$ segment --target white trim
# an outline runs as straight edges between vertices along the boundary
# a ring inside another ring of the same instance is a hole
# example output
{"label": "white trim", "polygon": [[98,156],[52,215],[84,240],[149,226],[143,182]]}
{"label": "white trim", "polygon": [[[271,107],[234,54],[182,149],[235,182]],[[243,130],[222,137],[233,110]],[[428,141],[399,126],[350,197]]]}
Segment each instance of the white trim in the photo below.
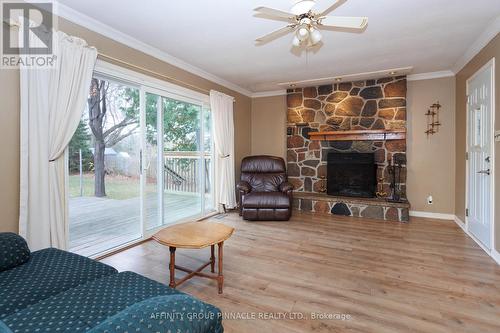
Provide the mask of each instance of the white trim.
{"label": "white trim", "polygon": [[492,249],[492,253],[491,251],[490,255],[497,263],[498,264],[500,265],[500,253],[494,249]]}
{"label": "white trim", "polygon": [[454,220],[455,216],[456,215],[451,214],[439,213],[420,211],[410,211],[409,214],[412,217],[416,217],[429,218],[447,220]]}
{"label": "white trim", "polygon": [[287,90],[283,89],[281,90],[270,91],[258,92],[254,93],[249,97],[254,98],[259,98],[277,96],[287,95]]}
{"label": "white trim", "polygon": [[468,228],[467,223],[465,223],[457,216],[454,217],[454,222],[461,228],[466,235],[470,237],[473,241],[477,243],[480,248],[487,254],[499,265],[500,265],[500,253],[493,248],[492,249],[491,251],[484,247],[481,242],[474,237],[469,231],[468,233]]}
{"label": "white trim", "polygon": [[453,220],[454,220],[455,223],[466,233],[467,233],[467,226],[465,222],[461,220],[458,216],[455,215]]}
{"label": "white trim", "polygon": [[91,30],[125,45],[170,64],[174,66],[196,75],[249,97],[251,97],[252,92],[235,84],[199,68],[169,54],[139,40],[132,37],[88,16],[73,9],[63,4],[58,3],[58,8],[57,15],[74,23]]}
{"label": "white trim", "polygon": [[452,69],[454,73],[457,73],[464,68],[467,63],[471,60],[492,40],[500,31],[500,16],[497,16],[490,25],[487,26],[487,27],[472,44],[469,48],[464,54],[454,65]]}
{"label": "white trim", "polygon": [[407,80],[410,81],[425,80],[430,79],[434,79],[447,77],[451,77],[455,75],[454,71],[448,70],[442,70],[444,71],[429,72],[425,73],[413,74],[407,76]]}

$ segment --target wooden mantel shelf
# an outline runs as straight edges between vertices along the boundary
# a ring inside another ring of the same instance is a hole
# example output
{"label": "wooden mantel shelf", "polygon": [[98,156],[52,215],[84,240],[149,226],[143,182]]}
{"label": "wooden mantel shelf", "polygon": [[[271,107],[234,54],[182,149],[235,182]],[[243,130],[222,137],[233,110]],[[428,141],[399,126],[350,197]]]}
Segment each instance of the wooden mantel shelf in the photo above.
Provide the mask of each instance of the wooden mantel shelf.
{"label": "wooden mantel shelf", "polygon": [[396,140],[406,139],[406,130],[402,129],[403,130],[351,130],[337,131],[315,132],[309,132],[310,139],[317,141],[366,141],[368,140],[373,141]]}

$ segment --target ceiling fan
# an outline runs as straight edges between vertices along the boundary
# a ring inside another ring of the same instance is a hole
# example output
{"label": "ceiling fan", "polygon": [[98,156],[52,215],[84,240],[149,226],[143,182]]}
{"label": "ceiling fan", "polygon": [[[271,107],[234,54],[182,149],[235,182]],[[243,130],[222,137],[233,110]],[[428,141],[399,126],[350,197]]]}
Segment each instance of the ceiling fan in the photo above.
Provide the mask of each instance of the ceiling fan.
{"label": "ceiling fan", "polygon": [[337,0],[331,5],[320,13],[313,11],[315,0],[295,0],[290,13],[272,8],[264,7],[255,8],[256,16],[276,20],[289,22],[288,25],[259,38],[255,40],[259,44],[266,43],[288,33],[294,32],[292,43],[294,47],[306,46],[308,47],[313,46],[320,42],[322,38],[321,29],[326,29],[339,28],[349,30],[359,31],[364,29],[368,22],[368,17],[356,17],[326,16],[348,0]]}

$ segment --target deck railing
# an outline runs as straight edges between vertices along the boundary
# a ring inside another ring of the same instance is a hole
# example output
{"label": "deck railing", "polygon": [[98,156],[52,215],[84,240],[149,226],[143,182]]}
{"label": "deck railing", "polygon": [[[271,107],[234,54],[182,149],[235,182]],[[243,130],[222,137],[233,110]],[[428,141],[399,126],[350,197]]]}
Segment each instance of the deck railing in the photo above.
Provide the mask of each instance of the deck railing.
{"label": "deck railing", "polygon": [[164,166],[164,190],[169,191],[181,192],[200,193],[200,168],[204,168],[205,180],[205,193],[209,193],[211,185],[211,153],[204,153],[205,163],[202,163],[202,159],[199,152],[190,152],[178,151],[174,152],[166,151],[163,156]]}

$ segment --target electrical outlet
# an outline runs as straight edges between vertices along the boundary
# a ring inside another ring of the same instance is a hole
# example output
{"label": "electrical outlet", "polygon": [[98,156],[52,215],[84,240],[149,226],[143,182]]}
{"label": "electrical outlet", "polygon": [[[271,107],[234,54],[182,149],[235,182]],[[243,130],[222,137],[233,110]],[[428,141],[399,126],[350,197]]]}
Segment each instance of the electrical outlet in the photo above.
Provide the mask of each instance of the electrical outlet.
{"label": "electrical outlet", "polygon": [[429,195],[427,198],[427,204],[432,205],[433,203],[433,199],[432,195]]}

